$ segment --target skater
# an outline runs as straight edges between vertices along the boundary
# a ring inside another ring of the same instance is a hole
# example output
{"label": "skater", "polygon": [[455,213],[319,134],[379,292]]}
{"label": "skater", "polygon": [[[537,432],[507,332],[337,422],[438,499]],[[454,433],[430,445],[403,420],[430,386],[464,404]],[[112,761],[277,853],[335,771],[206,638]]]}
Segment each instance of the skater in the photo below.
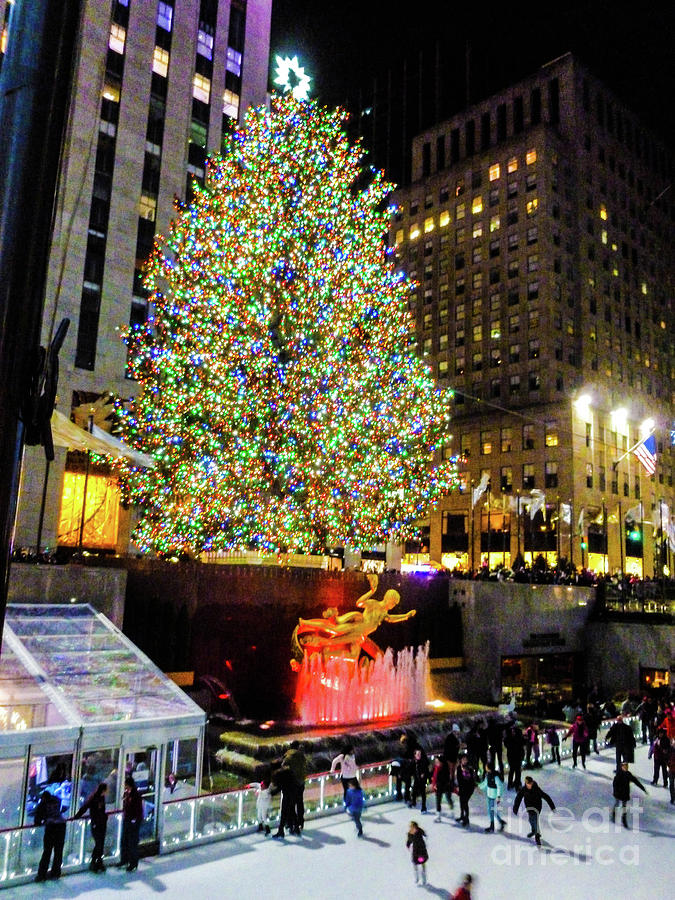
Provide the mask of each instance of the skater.
{"label": "skater", "polygon": [[495,829],[495,813],[499,824],[500,832],[503,831],[506,825],[506,820],[502,819],[497,808],[500,803],[504,790],[504,786],[503,781],[498,772],[495,771],[493,764],[489,762],[483,779],[478,786],[486,795],[489,824],[484,830],[489,833],[494,833]]}
{"label": "skater", "polygon": [[358,769],[355,758],[353,745],[347,743],[343,749],[342,753],[339,754],[332,760],[330,772],[335,774],[339,769],[343,791],[343,801],[345,798],[351,781],[358,778]]}
{"label": "skater", "polygon": [[460,816],[456,821],[464,827],[469,827],[469,800],[475,789],[475,772],[469,765],[467,755],[462,755],[460,759],[456,775],[457,784],[460,806]]}
{"label": "skater", "polygon": [[671,804],[675,805],[675,739],[672,739],[667,764],[669,781],[670,801]]}
{"label": "skater", "polygon": [[453,723],[450,731],[445,739],[443,752],[443,756],[447,762],[450,773],[451,780],[453,780],[459,756],[460,746],[460,741],[459,737],[460,731],[457,723]]}
{"label": "skater", "polygon": [[518,791],[522,785],[521,779],[524,754],[525,740],[521,728],[514,722],[508,730],[505,739],[505,744],[507,755],[507,761],[509,768],[508,785],[508,789],[514,788]]}
{"label": "skater", "polygon": [[442,822],[442,797],[446,797],[451,810],[454,806],[452,796],[453,778],[451,772],[450,765],[442,753],[435,758],[431,779],[431,785],[435,794],[436,802],[436,822]]}
{"label": "skater", "polygon": [[411,857],[414,870],[415,880],[416,884],[426,885],[427,881],[426,874],[426,863],[428,859],[428,854],[425,840],[426,834],[415,821],[411,821],[407,835],[406,846],[411,848]]}
{"label": "skater", "polygon": [[273,837],[282,840],[285,836],[285,829],[288,828],[291,834],[299,834],[296,815],[296,802],[295,780],[291,769],[287,766],[281,766],[272,774],[272,785],[270,791],[271,795],[281,794],[281,804],[278,830]]}
{"label": "skater", "polygon": [[503,780],[503,749],[504,725],[493,716],[488,721],[486,732],[488,747],[488,761],[492,762],[493,769],[497,770]]}
{"label": "skater", "polygon": [[[66,830],[66,823],[61,811],[61,799],[51,791],[57,787],[57,783],[50,783],[43,791],[34,812],[35,825],[44,825],[43,852],[38,867],[38,871],[35,881],[41,882],[48,878],[53,879],[60,879],[63,852]],[[52,851],[53,855],[51,870],[48,872]]]}
{"label": "skater", "polygon": [[530,776],[526,776],[524,785],[517,793],[514,801],[513,812],[516,816],[521,802],[523,802],[528,815],[530,827],[530,831],[527,836],[534,837],[538,846],[541,846],[541,835],[539,827],[541,808],[542,810],[542,800],[546,800],[551,810],[555,810],[555,804],[548,794],[541,790],[536,781]]}
{"label": "skater", "polygon": [[269,814],[271,803],[271,787],[267,775],[259,782],[253,782],[246,786],[256,791],[256,816],[258,824],[257,832],[261,834],[264,830],[265,835],[270,835]]}
{"label": "skater", "polygon": [[397,801],[403,801],[407,804],[410,804],[410,792],[413,773],[414,752],[418,745],[415,735],[411,732],[406,732],[400,736],[399,743],[401,748],[399,757],[392,761],[392,773],[396,778],[396,797]]}
{"label": "skater", "polygon": [[471,900],[471,890],[474,880],[473,876],[470,874],[466,874],[460,887],[456,890],[452,896],[452,900]]}
{"label": "skater", "polygon": [[123,803],[122,824],[120,866],[126,866],[127,871],[131,872],[137,869],[139,857],[138,850],[140,826],[143,819],[143,801],[132,775],[126,775],[125,780],[125,789],[123,795]]}
{"label": "skater", "polygon": [[363,830],[361,821],[361,817],[365,804],[365,797],[357,778],[350,779],[344,801],[345,809],[355,823],[358,838],[363,836]]}
{"label": "skater", "polygon": [[550,726],[545,733],[547,742],[551,748],[552,762],[557,762],[558,766],[561,766],[560,747],[560,740],[556,726]]}
{"label": "skater", "polygon": [[648,756],[653,759],[653,776],[652,785],[658,785],[659,774],[662,774],[664,787],[668,787],[668,776],[667,769],[671,746],[667,735],[665,729],[660,729],[654,739],[651,743]]}
{"label": "skater", "polygon": [[588,737],[588,729],[582,715],[578,714],[570,728],[563,738],[565,741],[570,735],[572,736],[573,768],[577,767],[578,754],[581,758],[582,768],[586,768],[585,762],[586,758]]}
{"label": "skater", "polygon": [[91,834],[94,840],[94,846],[89,868],[93,872],[105,872],[106,868],[103,862],[104,844],[107,827],[106,796],[107,788],[106,782],[101,782],[96,789],[85,801],[76,813],[74,818],[80,818],[89,810]]}
{"label": "skater", "polygon": [[415,808],[418,796],[421,796],[421,813],[427,813],[427,786],[429,779],[429,763],[427,755],[420,746],[414,751],[413,768],[413,777],[411,801],[409,806]]}
{"label": "skater", "polygon": [[300,747],[299,741],[295,740],[290,743],[281,765],[290,768],[293,776],[292,788],[295,813],[295,828],[294,833],[299,836],[304,826],[304,794],[307,765],[305,754]]}
{"label": "skater", "polygon": [[612,813],[612,821],[616,822],[616,812],[618,807],[622,806],[622,814],[621,821],[624,828],[628,828],[626,807],[630,797],[630,784],[633,783],[646,794],[648,793],[642,784],[629,770],[627,762],[623,762],[619,770],[615,775],[613,781],[613,787],[614,805]]}
{"label": "skater", "polygon": [[634,750],[636,745],[636,741],[631,727],[623,719],[623,715],[619,714],[616,720],[609,729],[606,736],[607,745],[615,747],[616,757],[616,772],[620,770],[622,761],[630,763],[634,762]]}
{"label": "skater", "polygon": [[591,750],[591,746],[595,754],[599,754],[597,739],[599,726],[602,720],[602,717],[598,708],[595,704],[589,703],[584,718],[587,726],[589,737],[589,746],[588,753],[590,754]]}
{"label": "skater", "polygon": [[525,768],[540,768],[539,728],[537,723],[531,723],[526,729],[524,734],[526,747],[526,757]]}

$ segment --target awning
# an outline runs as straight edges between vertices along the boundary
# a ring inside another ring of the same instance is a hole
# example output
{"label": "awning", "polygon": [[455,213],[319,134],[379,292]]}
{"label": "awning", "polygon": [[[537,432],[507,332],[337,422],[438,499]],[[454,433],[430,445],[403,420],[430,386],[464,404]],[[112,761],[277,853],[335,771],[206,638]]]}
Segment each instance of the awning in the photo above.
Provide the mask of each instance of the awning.
{"label": "awning", "polygon": [[51,427],[54,445],[64,447],[73,450],[90,451],[115,458],[124,457],[138,467],[155,468],[155,462],[151,457],[130,447],[95,425],[92,425],[92,432],[86,431],[71,421],[55,408],[51,420]]}

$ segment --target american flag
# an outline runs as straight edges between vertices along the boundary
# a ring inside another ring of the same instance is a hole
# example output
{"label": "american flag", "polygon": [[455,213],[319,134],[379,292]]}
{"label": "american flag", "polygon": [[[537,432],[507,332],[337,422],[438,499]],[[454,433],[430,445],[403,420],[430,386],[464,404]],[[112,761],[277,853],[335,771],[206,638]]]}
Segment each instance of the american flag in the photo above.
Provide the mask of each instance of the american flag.
{"label": "american flag", "polygon": [[645,469],[648,475],[654,475],[656,468],[656,441],[654,435],[650,435],[637,445],[634,449],[634,453]]}

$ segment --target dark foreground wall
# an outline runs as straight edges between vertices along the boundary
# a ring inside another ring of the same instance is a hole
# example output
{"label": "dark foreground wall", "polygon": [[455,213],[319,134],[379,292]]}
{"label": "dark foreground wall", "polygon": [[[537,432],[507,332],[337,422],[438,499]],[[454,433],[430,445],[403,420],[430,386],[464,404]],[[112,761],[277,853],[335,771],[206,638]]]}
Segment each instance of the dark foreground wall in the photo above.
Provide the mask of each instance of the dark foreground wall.
{"label": "dark foreground wall", "polygon": [[[292,715],[291,705],[295,678],[290,669],[290,639],[299,617],[320,617],[323,610],[334,605],[341,613],[353,609],[356,599],[368,590],[368,581],[363,573],[247,566],[211,565],[187,563],[172,564],[154,560],[126,560],[127,588],[124,632],[165,671],[194,670],[196,677],[213,674],[226,682],[244,715],[256,718],[275,718]],[[381,577],[376,596],[380,599],[388,588],[398,589],[402,599],[395,612],[417,609],[417,615],[404,623],[383,625],[373,637],[380,646],[397,649],[430,641],[432,657],[462,656],[461,616],[458,608],[448,603],[448,580],[442,576],[404,576],[394,573]]]}

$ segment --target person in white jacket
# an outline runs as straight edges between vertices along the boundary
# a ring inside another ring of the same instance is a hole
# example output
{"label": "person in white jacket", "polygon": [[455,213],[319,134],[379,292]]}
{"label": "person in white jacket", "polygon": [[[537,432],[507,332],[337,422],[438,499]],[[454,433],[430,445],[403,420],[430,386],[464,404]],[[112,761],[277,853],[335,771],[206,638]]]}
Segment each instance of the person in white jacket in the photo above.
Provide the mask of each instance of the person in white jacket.
{"label": "person in white jacket", "polygon": [[501,818],[497,806],[501,801],[504,790],[504,786],[503,781],[499,775],[494,769],[491,763],[488,762],[483,780],[478,785],[479,789],[485,792],[487,801],[487,809],[489,820],[489,824],[485,831],[490,832],[495,832],[495,813],[499,823],[500,831],[503,831],[506,825],[506,821]]}
{"label": "person in white jacket", "polygon": [[350,786],[350,782],[354,779],[358,780],[359,775],[354,753],[354,747],[350,744],[346,744],[343,749],[343,752],[339,754],[332,760],[330,772],[335,773],[339,771],[343,788],[343,801],[346,797],[347,791]]}

